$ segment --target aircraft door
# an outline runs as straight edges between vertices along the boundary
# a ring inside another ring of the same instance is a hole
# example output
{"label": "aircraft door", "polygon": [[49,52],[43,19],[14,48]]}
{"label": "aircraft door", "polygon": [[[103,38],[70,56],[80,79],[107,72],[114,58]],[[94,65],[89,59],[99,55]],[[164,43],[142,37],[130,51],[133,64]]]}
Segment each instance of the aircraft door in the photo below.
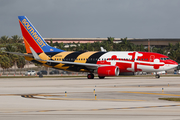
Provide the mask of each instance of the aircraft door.
{"label": "aircraft door", "polygon": [[154,62],[155,56],[153,55],[150,56],[150,61],[153,62]]}

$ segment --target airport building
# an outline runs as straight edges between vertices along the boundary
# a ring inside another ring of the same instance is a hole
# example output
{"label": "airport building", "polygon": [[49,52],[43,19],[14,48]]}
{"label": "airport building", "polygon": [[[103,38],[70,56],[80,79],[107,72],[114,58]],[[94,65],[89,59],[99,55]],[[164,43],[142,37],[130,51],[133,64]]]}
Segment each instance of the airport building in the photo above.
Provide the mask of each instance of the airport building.
{"label": "airport building", "polygon": [[[136,45],[141,45],[141,44],[145,46],[149,46],[148,45],[160,47],[161,46],[166,46],[170,43],[174,44],[173,45],[179,42],[180,42],[180,38],[127,38],[127,40]],[[82,43],[92,43],[100,41],[98,42],[100,42],[108,40],[108,38],[44,38],[46,42],[50,42],[52,39],[53,43],[55,42],[62,43],[60,42],[67,43],[79,43],[77,42]],[[121,42],[121,38],[114,38],[114,42],[117,43]]]}

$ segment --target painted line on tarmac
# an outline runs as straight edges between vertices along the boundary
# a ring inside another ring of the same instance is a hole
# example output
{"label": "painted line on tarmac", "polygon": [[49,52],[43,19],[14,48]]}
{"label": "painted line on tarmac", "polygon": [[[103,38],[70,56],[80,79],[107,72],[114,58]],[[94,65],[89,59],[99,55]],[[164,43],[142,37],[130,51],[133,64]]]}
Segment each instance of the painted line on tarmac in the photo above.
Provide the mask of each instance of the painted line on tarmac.
{"label": "painted line on tarmac", "polygon": [[152,108],[165,107],[176,107],[180,106],[180,105],[163,105],[159,106],[151,106],[137,107],[131,107],[117,108],[110,108],[96,109],[92,109],[92,111],[96,111],[105,110],[115,110],[128,109],[139,109],[148,108]]}
{"label": "painted line on tarmac", "polygon": [[[64,95],[53,95],[39,94],[23,94],[25,95],[19,94],[0,94],[0,96],[20,96],[26,98],[40,99],[53,100],[65,100],[74,101],[72,100],[79,101],[77,100],[82,101],[144,101],[146,100],[142,100],[128,99],[95,99],[81,98],[47,98],[47,97],[60,97],[64,97]],[[38,96],[44,96],[42,97],[44,98],[40,97],[36,97]],[[44,97],[46,97],[46,98],[45,99]]]}
{"label": "painted line on tarmac", "polygon": [[21,96],[21,94],[0,94],[0,96]]}
{"label": "painted line on tarmac", "polygon": [[153,93],[143,92],[139,92],[125,91],[120,91],[120,93],[130,93],[139,94],[143,94],[156,95],[169,96],[180,96],[180,95],[175,94],[171,94],[157,93]]}
{"label": "painted line on tarmac", "polygon": [[43,99],[54,100],[72,100],[70,101],[74,100],[87,101],[146,101],[144,100],[140,100],[126,99],[93,99],[79,98],[45,98]]}
{"label": "painted line on tarmac", "polygon": [[[140,100],[126,99],[95,99],[81,98],[46,98],[36,97],[36,94],[35,96],[32,94],[28,94],[30,95],[21,95],[21,97],[28,98],[38,99],[53,100],[71,100],[72,101],[74,100],[77,101],[75,100],[79,101],[77,100],[84,101],[146,101],[144,100]],[[51,96],[53,97],[55,95],[45,95],[46,97],[48,96],[52,97]],[[42,96],[44,95],[39,95]]]}

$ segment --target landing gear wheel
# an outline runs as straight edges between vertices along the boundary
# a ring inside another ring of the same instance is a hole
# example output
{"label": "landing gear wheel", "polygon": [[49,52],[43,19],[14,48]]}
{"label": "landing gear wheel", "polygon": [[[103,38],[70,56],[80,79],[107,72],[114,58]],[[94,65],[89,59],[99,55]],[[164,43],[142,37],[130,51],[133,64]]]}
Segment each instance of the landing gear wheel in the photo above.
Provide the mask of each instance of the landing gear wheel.
{"label": "landing gear wheel", "polygon": [[87,77],[89,79],[94,79],[94,74],[88,74]]}
{"label": "landing gear wheel", "polygon": [[155,75],[156,78],[160,78],[160,75],[158,74]]}
{"label": "landing gear wheel", "polygon": [[98,75],[99,79],[104,79],[106,77],[104,76],[99,76]]}

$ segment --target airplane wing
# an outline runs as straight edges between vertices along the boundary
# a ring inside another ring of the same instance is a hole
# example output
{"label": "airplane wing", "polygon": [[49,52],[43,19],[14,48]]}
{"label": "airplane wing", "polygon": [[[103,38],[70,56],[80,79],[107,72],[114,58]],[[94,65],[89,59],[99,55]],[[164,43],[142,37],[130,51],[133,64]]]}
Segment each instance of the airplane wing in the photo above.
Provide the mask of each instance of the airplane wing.
{"label": "airplane wing", "polygon": [[73,62],[65,61],[61,61],[47,60],[42,60],[38,55],[33,49],[31,46],[30,48],[34,58],[37,60],[41,61],[45,61],[49,63],[59,63],[73,65],[85,66],[87,68],[92,69],[96,69],[101,66],[112,66],[110,65],[102,65],[87,63],[81,63]]}
{"label": "airplane wing", "polygon": [[5,53],[16,54],[14,55],[26,56],[33,57],[33,55],[32,54],[28,54],[16,52],[6,52],[5,50]]}
{"label": "airplane wing", "polygon": [[[92,69],[96,69],[102,65],[95,64],[85,63],[69,62],[67,61],[59,61],[47,60],[48,63],[60,63],[65,64],[74,65],[85,66],[87,68]],[[104,64],[103,66],[105,66]],[[107,66],[107,65],[106,64],[106,66]]]}

